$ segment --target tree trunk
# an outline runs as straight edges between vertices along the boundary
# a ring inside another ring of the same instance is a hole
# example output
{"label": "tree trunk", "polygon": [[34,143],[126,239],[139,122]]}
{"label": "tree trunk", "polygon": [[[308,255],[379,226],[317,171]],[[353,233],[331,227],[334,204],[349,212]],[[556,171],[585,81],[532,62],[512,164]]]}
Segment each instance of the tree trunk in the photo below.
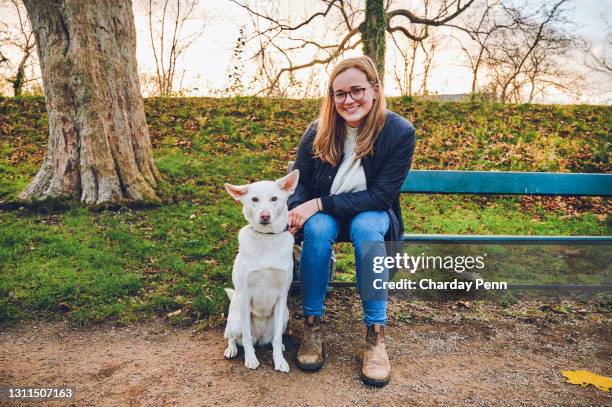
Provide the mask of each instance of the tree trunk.
{"label": "tree trunk", "polygon": [[530,91],[527,103],[531,104],[533,101],[535,93],[535,80],[532,78],[530,81],[531,88]]}
{"label": "tree trunk", "polygon": [[13,90],[14,97],[18,97],[21,96],[25,79],[25,66],[29,57],[29,53],[25,53],[18,67],[16,75],[10,82],[12,82]]}
{"label": "tree trunk", "polygon": [[381,83],[384,79],[386,32],[387,22],[383,2],[382,0],[366,0],[366,10],[365,21],[359,27],[363,43],[363,52],[373,60],[377,67]]}
{"label": "tree trunk", "polygon": [[49,138],[47,156],[40,170],[26,190],[20,195],[21,199],[29,200],[53,197],[75,197],[87,204],[130,201],[157,200],[155,192],[159,175],[152,158],[152,150],[144,113],[144,107],[139,86],[135,51],[136,37],[131,0],[24,0],[30,21],[36,37],[48,112]]}
{"label": "tree trunk", "polygon": [[474,96],[475,96],[477,89],[477,79],[480,61],[478,61],[472,71],[473,76],[471,86],[471,95]]}
{"label": "tree trunk", "polygon": [[408,76],[409,77],[408,88],[408,94],[409,96],[413,96],[413,87],[415,80],[415,66],[416,58],[418,47],[418,43],[414,42],[411,45],[411,51],[412,51],[410,68]]}

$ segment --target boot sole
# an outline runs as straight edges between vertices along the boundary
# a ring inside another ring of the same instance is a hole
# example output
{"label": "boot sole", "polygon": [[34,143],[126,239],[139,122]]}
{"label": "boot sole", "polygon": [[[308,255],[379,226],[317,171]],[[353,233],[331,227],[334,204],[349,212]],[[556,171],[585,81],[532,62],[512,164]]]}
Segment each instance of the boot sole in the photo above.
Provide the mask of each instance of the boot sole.
{"label": "boot sole", "polygon": [[322,356],[323,360],[321,363],[317,364],[316,363],[310,364],[302,364],[299,360],[296,354],[295,361],[297,366],[300,370],[308,372],[312,372],[320,370],[323,366],[324,365],[325,351],[325,347],[323,347],[322,352]]}
{"label": "boot sole", "polygon": [[301,364],[296,358],[296,364],[300,370],[310,372],[318,371],[319,370],[323,367],[323,363],[317,364]]}
{"label": "boot sole", "polygon": [[360,376],[363,382],[368,385],[375,387],[382,387],[389,383],[390,379],[390,376],[382,380],[378,380],[372,379],[360,373]]}

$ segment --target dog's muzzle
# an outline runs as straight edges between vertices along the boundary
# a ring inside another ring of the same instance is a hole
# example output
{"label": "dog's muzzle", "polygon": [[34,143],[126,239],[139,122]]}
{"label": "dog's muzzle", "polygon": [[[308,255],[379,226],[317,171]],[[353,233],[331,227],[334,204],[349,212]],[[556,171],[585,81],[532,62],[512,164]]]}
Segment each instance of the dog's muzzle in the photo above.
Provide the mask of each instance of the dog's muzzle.
{"label": "dog's muzzle", "polygon": [[265,211],[259,215],[259,223],[263,225],[267,225],[271,223],[271,215],[269,212]]}

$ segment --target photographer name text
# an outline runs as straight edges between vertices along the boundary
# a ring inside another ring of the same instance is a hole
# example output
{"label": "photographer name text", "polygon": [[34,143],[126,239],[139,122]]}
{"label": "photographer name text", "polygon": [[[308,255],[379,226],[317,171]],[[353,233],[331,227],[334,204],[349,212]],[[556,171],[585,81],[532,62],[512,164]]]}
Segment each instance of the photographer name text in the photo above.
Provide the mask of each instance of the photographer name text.
{"label": "photographer name text", "polygon": [[397,281],[392,281],[388,282],[381,279],[373,279],[373,288],[380,290],[414,290],[418,289],[427,290],[454,290],[469,291],[473,289],[477,290],[481,289],[490,290],[506,290],[508,287],[507,282],[501,281],[486,281],[482,279],[477,279],[473,281],[464,281],[456,279],[449,281],[437,281],[430,279],[410,280],[412,279],[401,279]]}

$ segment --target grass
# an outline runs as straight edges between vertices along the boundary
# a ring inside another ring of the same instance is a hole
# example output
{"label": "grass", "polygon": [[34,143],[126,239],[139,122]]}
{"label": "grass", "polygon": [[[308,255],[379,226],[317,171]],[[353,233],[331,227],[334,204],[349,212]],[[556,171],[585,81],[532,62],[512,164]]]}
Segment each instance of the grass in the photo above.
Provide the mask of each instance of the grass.
{"label": "grass", "polygon": [[[0,324],[30,318],[63,318],[78,326],[107,319],[123,323],[168,314],[172,323],[187,324],[197,320],[219,321],[228,304],[223,288],[231,285],[231,265],[237,249],[236,233],[244,223],[239,205],[223,190],[223,182],[241,183],[282,176],[288,160],[293,159],[301,133],[315,116],[319,102],[249,98],[217,99],[198,98],[146,99],[145,103],[156,162],[165,179],[159,187],[164,205],[141,209],[94,210],[49,201],[35,207],[0,210]],[[413,168],[425,169],[460,169],[601,172],[609,172],[610,120],[611,107],[522,105],[416,102],[392,98],[390,108],[415,122],[419,139]],[[604,199],[479,197],[408,195],[401,197],[407,233],[429,233],[610,235],[609,201]],[[33,177],[45,156],[47,128],[44,100],[40,98],[0,99],[0,201],[11,202]],[[352,281],[354,264],[351,245],[338,245],[338,279]],[[536,271],[532,263],[521,268],[521,279]]]}

